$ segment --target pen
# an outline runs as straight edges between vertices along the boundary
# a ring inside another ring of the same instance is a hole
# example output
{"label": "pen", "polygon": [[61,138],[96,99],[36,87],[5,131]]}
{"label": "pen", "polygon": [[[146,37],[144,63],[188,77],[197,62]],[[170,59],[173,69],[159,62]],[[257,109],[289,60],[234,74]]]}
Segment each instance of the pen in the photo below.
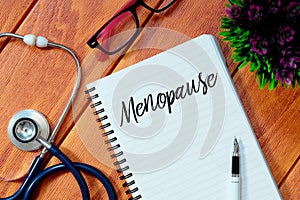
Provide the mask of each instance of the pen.
{"label": "pen", "polygon": [[234,148],[232,158],[232,169],[231,176],[232,194],[232,200],[240,200],[240,180],[239,163],[239,146],[236,136],[234,139]]}

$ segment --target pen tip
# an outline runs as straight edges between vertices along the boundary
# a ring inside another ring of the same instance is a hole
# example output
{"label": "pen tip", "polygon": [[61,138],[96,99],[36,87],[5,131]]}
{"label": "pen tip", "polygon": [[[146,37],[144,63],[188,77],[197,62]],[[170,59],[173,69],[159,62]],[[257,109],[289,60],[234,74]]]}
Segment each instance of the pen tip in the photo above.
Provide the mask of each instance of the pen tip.
{"label": "pen tip", "polygon": [[234,137],[234,154],[237,155],[238,155],[239,151],[239,146],[238,141],[236,137]]}
{"label": "pen tip", "polygon": [[234,145],[238,144],[238,141],[236,137],[234,137]]}

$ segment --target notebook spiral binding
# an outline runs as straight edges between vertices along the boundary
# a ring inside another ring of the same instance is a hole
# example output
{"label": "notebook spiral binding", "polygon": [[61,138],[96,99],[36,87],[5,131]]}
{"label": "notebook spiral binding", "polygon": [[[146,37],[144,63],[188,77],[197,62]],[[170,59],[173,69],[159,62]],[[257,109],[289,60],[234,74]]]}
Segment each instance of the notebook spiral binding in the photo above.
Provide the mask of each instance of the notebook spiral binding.
{"label": "notebook spiral binding", "polygon": [[[103,104],[100,100],[95,103],[93,103],[89,106],[94,109],[95,107],[96,111],[92,113],[97,116],[97,117],[96,121],[102,123],[99,127],[100,130],[104,130],[106,132],[102,133],[103,137],[114,134],[114,130],[106,130],[112,125],[108,122],[103,124],[103,122],[108,120],[108,116],[103,113],[105,112],[104,108],[97,108]],[[117,167],[127,162],[126,158],[119,160],[121,155],[123,155],[123,151],[115,152],[122,146],[119,144],[112,144],[117,141],[117,137],[112,137],[112,138],[105,141],[105,144],[111,144],[111,146],[106,150],[113,152],[113,154],[111,154],[111,159],[115,158],[118,160],[113,163],[115,167]],[[133,175],[134,174],[130,173],[125,174],[128,169],[129,171],[129,167],[127,164],[125,167],[121,167],[116,171],[120,174],[123,174],[119,177],[121,181],[122,179],[126,182],[121,186],[126,187],[133,186],[135,183],[134,179],[129,182],[126,180],[133,176]],[[139,194],[136,193],[139,191],[138,187],[133,187],[135,188],[126,190],[126,194],[133,194],[131,195],[137,194],[137,196],[133,197],[131,197],[127,200],[137,200],[142,198],[143,197]],[[97,99],[98,101],[99,95],[97,94],[93,95],[89,95],[88,100],[90,100]],[[95,90],[95,86],[85,91],[86,94],[89,94]],[[99,118],[98,118],[97,114],[103,114],[103,116]]]}

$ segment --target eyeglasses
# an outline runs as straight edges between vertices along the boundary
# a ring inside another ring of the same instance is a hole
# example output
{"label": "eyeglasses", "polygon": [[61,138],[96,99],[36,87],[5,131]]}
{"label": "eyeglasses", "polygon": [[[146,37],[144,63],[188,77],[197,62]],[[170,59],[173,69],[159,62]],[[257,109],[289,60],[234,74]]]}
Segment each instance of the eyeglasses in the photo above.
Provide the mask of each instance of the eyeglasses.
{"label": "eyeglasses", "polygon": [[121,9],[117,11],[113,17],[107,22],[88,40],[87,44],[92,48],[98,48],[105,53],[109,55],[115,54],[126,46],[134,40],[137,36],[140,31],[140,25],[136,10],[137,6],[142,6],[147,9],[155,13],[158,13],[164,11],[177,1],[175,0],[160,0],[145,2],[145,0],[129,0],[126,4],[121,7]]}

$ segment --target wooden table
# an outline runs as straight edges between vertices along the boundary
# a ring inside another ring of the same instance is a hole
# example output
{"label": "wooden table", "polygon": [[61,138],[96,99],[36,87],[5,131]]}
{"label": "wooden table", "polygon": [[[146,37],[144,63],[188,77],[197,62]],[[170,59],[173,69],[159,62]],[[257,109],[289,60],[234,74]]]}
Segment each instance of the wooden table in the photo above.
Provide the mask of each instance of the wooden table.
{"label": "wooden table", "polygon": [[[300,144],[300,94],[300,90],[284,89],[280,87],[273,91],[260,90],[254,78],[247,67],[241,70],[237,70],[238,65],[230,58],[232,50],[221,39],[218,35],[221,17],[225,15],[225,0],[215,1],[192,0],[188,1],[180,1],[166,12],[159,14],[154,14],[144,9],[138,9],[139,16],[142,24],[147,27],[154,27],[171,29],[192,38],[207,33],[215,35],[220,41],[229,69],[252,125],[283,198],[287,200],[295,200],[300,199],[300,164],[299,160]],[[13,114],[23,109],[35,109],[45,114],[53,129],[68,99],[72,89],[75,73],[74,64],[66,53],[57,49],[43,50],[26,46],[19,40],[0,38],[0,45],[1,52],[0,61],[0,79],[2,87],[0,88],[1,128],[2,128],[0,154],[1,152],[0,169],[0,197],[8,196],[17,190],[33,159],[38,152],[25,153],[15,148],[10,142],[6,132],[8,123]],[[111,1],[62,0],[58,1],[35,0],[11,1],[1,0],[0,13],[0,25],[1,32],[12,32],[20,34],[26,34],[31,33],[45,36],[51,40],[65,45],[75,50],[81,60],[90,54],[91,50],[85,43],[92,34],[102,25],[124,4],[127,0]],[[98,167],[110,177],[114,178],[118,194],[122,194],[121,182],[116,179],[117,175],[113,170],[107,168],[98,161],[87,151],[79,138],[73,123],[72,113],[69,113],[55,143],[74,160],[88,163]],[[37,199],[82,199],[77,185],[70,174],[63,173],[59,176],[53,176],[49,178],[35,195]],[[121,69],[157,53],[145,50],[138,52],[132,53],[115,62],[108,73]],[[97,181],[86,175],[90,186],[93,199],[106,199],[106,195]],[[49,164],[57,163],[57,159],[50,159]],[[160,38],[159,34],[152,34],[152,38]],[[125,195],[120,195],[121,199],[126,199]],[[3,180],[16,180],[11,183]],[[140,37],[136,40],[148,39]]]}

